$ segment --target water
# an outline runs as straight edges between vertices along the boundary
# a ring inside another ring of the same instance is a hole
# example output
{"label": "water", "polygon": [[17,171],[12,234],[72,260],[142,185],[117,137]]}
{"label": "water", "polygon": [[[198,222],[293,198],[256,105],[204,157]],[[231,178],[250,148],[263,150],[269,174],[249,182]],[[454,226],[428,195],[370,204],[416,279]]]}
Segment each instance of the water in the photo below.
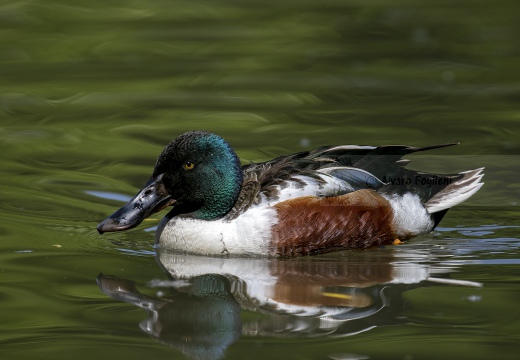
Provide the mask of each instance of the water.
{"label": "water", "polygon": [[[45,1],[4,1],[0,6],[0,196],[0,353],[3,359],[140,358],[199,359],[341,359],[516,358],[520,348],[520,320],[517,312],[520,266],[518,94],[520,90],[517,3],[512,1],[407,2],[303,1],[223,2],[136,1],[124,4],[116,2]],[[485,187],[465,204],[450,211],[436,232],[398,246],[296,259],[211,259],[156,252],[152,244],[160,213],[133,231],[99,236],[94,227],[144,184],[160,151],[175,136],[190,129],[206,129],[226,137],[245,164],[326,144],[395,144],[424,145],[459,141],[462,145],[414,156],[412,167],[448,173],[486,166]]]}

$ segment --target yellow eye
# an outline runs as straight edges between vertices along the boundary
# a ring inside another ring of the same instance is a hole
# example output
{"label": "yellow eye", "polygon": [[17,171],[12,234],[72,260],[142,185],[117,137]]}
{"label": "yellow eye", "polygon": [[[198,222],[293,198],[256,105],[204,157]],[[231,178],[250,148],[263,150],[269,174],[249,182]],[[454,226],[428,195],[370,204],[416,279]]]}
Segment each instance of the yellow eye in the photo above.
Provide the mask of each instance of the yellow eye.
{"label": "yellow eye", "polygon": [[193,162],[189,161],[187,161],[183,166],[184,169],[187,170],[192,170],[195,166],[195,164]]}

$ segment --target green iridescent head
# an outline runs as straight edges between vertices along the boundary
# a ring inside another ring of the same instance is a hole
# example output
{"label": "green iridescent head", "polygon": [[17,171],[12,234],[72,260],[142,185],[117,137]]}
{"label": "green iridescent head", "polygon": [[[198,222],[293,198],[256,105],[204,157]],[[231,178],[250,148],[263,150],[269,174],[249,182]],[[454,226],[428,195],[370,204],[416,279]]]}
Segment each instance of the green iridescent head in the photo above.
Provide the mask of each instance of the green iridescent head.
{"label": "green iridescent head", "polygon": [[234,151],[224,139],[215,134],[203,131],[192,131],[179,136],[168,145],[157,159],[152,178],[163,174],[162,179],[166,189],[170,195],[176,202],[174,209],[175,213],[190,213],[192,217],[207,220],[215,219],[224,215],[231,209],[237,199],[242,183],[242,173],[239,160]]}

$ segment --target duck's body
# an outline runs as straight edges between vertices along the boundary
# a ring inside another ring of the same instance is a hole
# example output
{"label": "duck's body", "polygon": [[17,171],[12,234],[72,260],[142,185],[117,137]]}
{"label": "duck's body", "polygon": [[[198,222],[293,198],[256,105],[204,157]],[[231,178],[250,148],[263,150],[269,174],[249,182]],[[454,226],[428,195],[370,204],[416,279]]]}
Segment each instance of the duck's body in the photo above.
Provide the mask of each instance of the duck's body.
{"label": "duck's body", "polygon": [[174,208],[162,221],[157,231],[156,240],[161,246],[191,253],[211,255],[235,254],[240,255],[283,256],[315,254],[352,248],[364,248],[392,243],[430,232],[442,218],[449,208],[466,200],[482,186],[480,169],[449,175],[437,175],[417,172],[404,167],[409,161],[400,159],[403,155],[453,144],[418,148],[405,146],[348,146],[326,147],[282,157],[263,163],[241,166],[235,153],[223,139],[211,133],[198,131],[184,134],[172,141],[159,157],[151,179],[131,201],[98,226],[99,232],[123,230],[136,226],[147,216],[171,204]]}

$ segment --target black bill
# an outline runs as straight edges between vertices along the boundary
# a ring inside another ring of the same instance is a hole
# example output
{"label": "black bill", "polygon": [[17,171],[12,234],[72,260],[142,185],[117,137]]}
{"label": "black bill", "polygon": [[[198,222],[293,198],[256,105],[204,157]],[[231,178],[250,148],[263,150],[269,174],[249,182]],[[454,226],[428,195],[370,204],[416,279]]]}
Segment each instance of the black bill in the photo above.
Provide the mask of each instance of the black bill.
{"label": "black bill", "polygon": [[175,203],[166,189],[163,182],[163,173],[154,178],[151,178],[139,192],[126,204],[98,225],[97,229],[99,233],[120,231],[130,229],[137,226],[147,217]]}

